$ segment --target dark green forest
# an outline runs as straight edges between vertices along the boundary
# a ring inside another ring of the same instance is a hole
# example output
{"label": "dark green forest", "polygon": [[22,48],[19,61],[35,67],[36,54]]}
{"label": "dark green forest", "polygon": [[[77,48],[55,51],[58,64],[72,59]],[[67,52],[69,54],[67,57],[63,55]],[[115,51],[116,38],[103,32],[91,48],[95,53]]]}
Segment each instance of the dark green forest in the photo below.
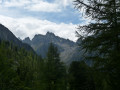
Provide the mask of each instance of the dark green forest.
{"label": "dark green forest", "polygon": [[[82,26],[79,25],[77,30],[76,33],[79,39],[83,41],[78,45],[81,46],[83,50],[84,48],[85,53],[84,60],[80,61],[74,61],[69,65],[64,64],[60,59],[60,54],[57,48],[54,44],[50,43],[46,57],[44,58],[35,54],[36,53],[26,51],[24,48],[21,48],[14,45],[14,43],[9,42],[0,40],[0,90],[120,90],[120,0],[90,0],[86,3],[84,3],[84,0],[76,0],[74,1],[75,7],[79,10],[83,10],[83,16],[90,18],[91,20],[90,24]],[[90,65],[86,64],[86,61],[90,61],[93,63]],[[81,32],[85,32],[86,33],[81,35]]]}
{"label": "dark green forest", "polygon": [[11,43],[3,41],[1,41],[0,44],[0,86],[0,90],[81,90],[93,90],[94,86],[93,78],[91,78],[91,72],[89,72],[90,68],[84,63],[86,62],[74,62],[71,64],[69,70],[62,61],[61,63],[60,61],[59,54],[57,48],[51,43],[48,50],[47,57],[44,59],[43,59],[39,56],[38,56],[31,52],[27,52],[25,49],[21,48],[19,48]]}

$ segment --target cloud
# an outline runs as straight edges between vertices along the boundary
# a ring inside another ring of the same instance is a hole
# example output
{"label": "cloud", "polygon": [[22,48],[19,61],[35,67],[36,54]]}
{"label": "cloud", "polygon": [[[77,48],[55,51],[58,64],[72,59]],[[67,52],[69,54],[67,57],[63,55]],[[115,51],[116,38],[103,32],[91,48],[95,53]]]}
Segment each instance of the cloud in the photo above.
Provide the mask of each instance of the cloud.
{"label": "cloud", "polygon": [[[33,38],[35,34],[46,34],[47,30],[48,31],[52,32],[61,37],[75,41],[77,38],[75,37],[75,33],[77,25],[76,24],[81,23],[79,24],[84,25],[88,23],[90,19],[85,19],[87,18],[80,17],[80,19],[79,21],[79,15],[76,9],[76,13],[73,8],[70,7],[75,6],[71,4],[73,0],[0,0],[2,3],[0,1],[0,23],[4,24],[6,26],[18,37],[22,38],[22,39],[29,36],[31,39]],[[57,12],[55,13],[45,13],[47,12]],[[39,19],[36,18],[41,18],[41,20]],[[74,22],[75,24],[73,24]],[[58,12],[60,13],[57,13]],[[57,24],[58,23],[60,24]]]}
{"label": "cloud", "polygon": [[30,4],[30,0],[11,0],[9,1],[7,0],[3,2],[3,6],[6,7],[24,7],[26,5]]}
{"label": "cloud", "polygon": [[47,31],[53,32],[54,33],[58,36],[68,39],[75,41],[77,40],[77,37],[75,37],[75,31],[77,26],[71,23],[67,24],[63,23],[57,24],[53,22],[51,22],[47,20],[39,20],[35,18],[30,17],[24,18],[16,18],[18,19],[13,18],[0,15],[0,23],[1,23],[7,27],[18,37],[22,38],[22,39],[29,36],[32,39],[33,38],[35,34],[41,34],[45,35]]}
{"label": "cloud", "polygon": [[55,3],[57,3],[61,6],[65,8],[65,7],[73,5],[72,4],[73,0],[55,0]]}
{"label": "cloud", "polygon": [[64,9],[62,8],[65,8],[70,5],[71,5],[72,0],[53,0],[53,2],[49,2],[45,0],[7,0],[3,1],[1,0],[0,2],[1,2],[3,7],[8,8],[12,7],[21,8],[29,11],[42,12],[60,12]]}
{"label": "cloud", "polygon": [[43,1],[39,1],[39,2],[31,4],[31,5],[25,7],[25,9],[29,10],[30,11],[34,11],[47,12],[60,12],[61,10],[61,9],[58,4],[54,3],[49,3],[44,1],[43,3]]}

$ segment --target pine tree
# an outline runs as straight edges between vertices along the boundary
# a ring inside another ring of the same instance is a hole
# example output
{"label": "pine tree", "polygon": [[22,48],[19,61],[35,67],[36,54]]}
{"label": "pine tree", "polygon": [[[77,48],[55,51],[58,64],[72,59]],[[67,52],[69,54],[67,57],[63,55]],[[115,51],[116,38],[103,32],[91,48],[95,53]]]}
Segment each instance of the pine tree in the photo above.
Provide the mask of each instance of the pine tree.
{"label": "pine tree", "polygon": [[[119,71],[120,71],[120,34],[120,0],[86,0],[88,1],[87,3],[82,0],[75,0],[75,4],[78,9],[83,9],[85,15],[95,21],[92,22],[88,25],[83,26],[79,26],[79,30],[77,33],[79,37],[83,40],[81,44],[82,47],[88,52],[94,54],[91,56],[87,57],[87,59],[91,59],[93,61],[93,65],[95,69],[102,73],[103,76],[102,77],[104,76],[103,80],[103,84],[105,82],[107,83],[103,85],[101,86],[106,88],[106,84],[107,84],[108,87],[111,86],[111,88],[118,89],[120,89],[120,85],[119,87],[120,82],[119,75],[120,75]],[[86,34],[84,35],[80,35],[81,30],[83,33],[85,30]]]}
{"label": "pine tree", "polygon": [[93,78],[90,76],[92,76],[91,73],[90,68],[86,65],[84,61],[78,62],[80,61],[74,61],[70,64],[69,71],[69,86],[70,90],[95,90]]}
{"label": "pine tree", "polygon": [[65,86],[66,82],[65,84],[65,78],[66,72],[65,68],[61,62],[60,61],[59,53],[58,52],[57,47],[56,47],[51,43],[48,49],[47,57],[46,62],[45,74],[46,88],[47,86],[46,90],[61,90],[61,89],[65,90]]}

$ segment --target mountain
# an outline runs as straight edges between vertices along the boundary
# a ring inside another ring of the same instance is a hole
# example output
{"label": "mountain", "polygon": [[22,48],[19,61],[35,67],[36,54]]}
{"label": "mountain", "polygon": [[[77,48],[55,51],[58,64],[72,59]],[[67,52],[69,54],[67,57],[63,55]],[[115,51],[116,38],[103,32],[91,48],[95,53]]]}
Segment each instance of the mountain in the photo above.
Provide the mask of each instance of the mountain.
{"label": "mountain", "polygon": [[24,48],[28,51],[31,51],[35,53],[36,52],[37,54],[42,56],[43,58],[46,57],[46,54],[50,43],[52,43],[56,46],[57,46],[58,49],[60,53],[60,56],[61,60],[67,64],[69,64],[73,61],[76,60],[74,61],[82,60],[82,56],[81,58],[82,52],[78,46],[75,42],[71,41],[68,39],[61,38],[57,36],[53,33],[49,32],[46,33],[46,35],[40,35],[42,34],[35,35],[33,39],[31,41],[29,37],[28,37],[23,40],[20,39],[15,36],[9,29],[4,26],[5,25],[0,24],[0,40],[8,41],[11,42],[16,46],[21,47],[19,48]]}
{"label": "mountain", "polygon": [[23,41],[23,42],[28,44],[35,50],[37,54],[43,56],[41,57],[45,57],[50,43],[52,43],[56,46],[57,46],[58,49],[60,53],[60,56],[61,60],[67,64],[70,64],[72,61],[77,60],[81,60],[82,58],[80,57],[81,51],[79,51],[79,47],[78,46],[75,42],[71,41],[68,39],[61,38],[57,36],[53,33],[49,32],[47,32],[46,35],[40,35],[42,34],[35,35],[33,39],[31,41],[29,37],[25,38]]}
{"label": "mountain", "polygon": [[24,43],[15,36],[9,29],[4,26],[5,25],[0,24],[0,40],[8,41],[12,43],[16,46],[17,46],[21,48],[25,48],[27,51],[31,51],[35,53],[31,46],[25,43]]}

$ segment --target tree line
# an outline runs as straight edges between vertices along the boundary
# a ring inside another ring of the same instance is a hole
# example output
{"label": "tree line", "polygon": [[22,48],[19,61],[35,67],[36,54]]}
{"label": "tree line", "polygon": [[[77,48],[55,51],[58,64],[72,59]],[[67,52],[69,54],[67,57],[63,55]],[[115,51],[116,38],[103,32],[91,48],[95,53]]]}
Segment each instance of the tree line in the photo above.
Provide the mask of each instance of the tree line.
{"label": "tree line", "polygon": [[94,84],[92,79],[91,78],[91,73],[87,71],[90,69],[84,62],[73,62],[70,66],[69,68],[62,62],[60,60],[58,49],[51,43],[48,50],[46,58],[43,59],[39,56],[31,52],[27,52],[24,48],[20,48],[16,46],[15,47],[12,43],[4,41],[0,41],[0,90],[85,90],[85,88],[89,90],[93,90]]}

